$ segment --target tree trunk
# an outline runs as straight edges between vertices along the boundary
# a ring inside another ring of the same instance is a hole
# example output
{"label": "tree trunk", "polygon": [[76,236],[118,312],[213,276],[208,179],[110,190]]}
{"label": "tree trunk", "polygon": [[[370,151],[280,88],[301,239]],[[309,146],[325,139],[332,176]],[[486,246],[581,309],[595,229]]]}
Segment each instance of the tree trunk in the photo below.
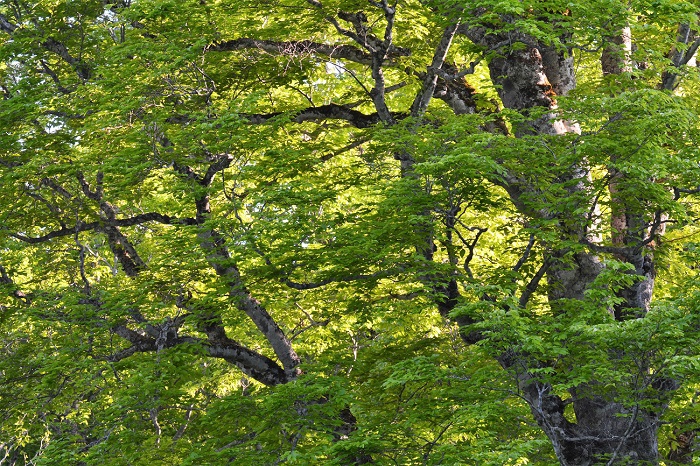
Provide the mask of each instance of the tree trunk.
{"label": "tree trunk", "polygon": [[569,422],[564,416],[565,402],[558,396],[549,394],[549,386],[531,381],[523,391],[535,419],[551,441],[558,459],[563,466],[584,466],[602,464],[610,464],[643,465],[658,464],[658,452],[657,433],[659,425],[658,416],[643,411],[637,406],[627,408],[607,397],[585,393],[594,386],[579,387],[572,391],[573,405],[576,422]]}
{"label": "tree trunk", "polygon": [[[559,396],[552,393],[551,386],[536,379],[529,371],[539,363],[520,353],[501,356],[501,365],[517,374],[522,395],[527,400],[534,418],[549,438],[561,465],[628,464],[658,464],[657,432],[659,424],[658,415],[641,409],[638,405],[627,406],[615,401],[615,392],[602,397],[594,380],[570,389],[571,398],[565,401]],[[558,135],[579,131],[575,125],[555,119],[556,97],[554,82],[559,93],[566,93],[575,86],[572,60],[560,52],[531,43],[527,48],[492,60],[490,66],[492,80],[497,86],[503,104],[526,115],[532,109],[544,107],[553,112],[515,127],[516,138],[531,135]],[[585,291],[604,269],[604,265],[594,252],[569,253],[565,250],[555,250],[543,257],[543,262],[549,264],[546,274],[549,287],[548,295],[552,312],[557,315],[560,300],[583,300]],[[641,252],[625,258],[635,266],[635,273],[646,278],[621,292],[626,301],[615,311],[621,316],[631,309],[644,314],[649,307],[654,276],[652,260]],[[531,193],[526,183],[519,182],[517,174],[509,174],[509,182],[505,187],[516,207],[529,217],[542,217],[543,213],[526,209],[520,197]],[[583,214],[581,219],[562,219],[560,226],[562,239],[571,238],[586,241],[591,220]],[[580,166],[573,166],[561,181],[569,182],[568,194],[581,194],[587,183],[587,172],[582,161]],[[575,422],[569,421],[563,413],[568,403],[573,403]]]}

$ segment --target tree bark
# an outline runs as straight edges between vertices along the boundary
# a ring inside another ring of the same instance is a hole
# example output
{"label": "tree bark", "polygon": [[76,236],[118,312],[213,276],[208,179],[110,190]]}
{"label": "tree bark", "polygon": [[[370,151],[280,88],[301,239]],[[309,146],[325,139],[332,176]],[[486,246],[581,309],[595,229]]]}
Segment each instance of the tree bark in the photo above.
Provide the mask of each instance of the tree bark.
{"label": "tree bark", "polygon": [[613,401],[611,397],[605,397],[589,394],[590,386],[581,386],[571,391],[576,422],[569,422],[563,414],[567,403],[558,396],[551,394],[551,387],[523,376],[524,387],[522,393],[529,405],[534,418],[549,438],[559,461],[562,466],[589,466],[603,464],[649,465],[658,463],[658,452],[657,433],[660,422],[656,414],[643,411],[638,405],[627,407]]}
{"label": "tree bark", "polygon": [[[560,463],[567,466],[584,466],[598,464],[658,464],[657,434],[659,423],[658,413],[643,411],[638,404],[624,405],[616,401],[614,393],[604,396],[600,395],[595,380],[573,387],[566,401],[553,393],[550,385],[540,381],[529,372],[538,365],[525,354],[504,354],[500,359],[501,365],[517,374],[521,393],[527,402],[536,421],[550,439]],[[564,94],[575,88],[573,61],[561,52],[529,41],[524,48],[494,59],[489,64],[490,74],[505,107],[517,110],[527,117],[531,110],[538,108],[552,111],[539,118],[527,120],[514,129],[516,137],[535,135],[560,135],[579,131],[577,126],[556,118],[556,92]],[[582,300],[585,292],[605,268],[595,252],[570,252],[556,249],[544,255],[543,262],[549,264],[546,274],[549,287],[548,295],[552,312],[557,315],[560,300]],[[653,264],[640,254],[628,258],[635,266],[635,272],[646,279],[621,292],[626,300],[618,311],[621,315],[631,309],[648,310],[653,284]],[[515,206],[529,217],[544,215],[525,208],[521,197],[531,193],[527,184],[520,181],[517,174],[511,173],[505,186]],[[562,180],[569,183],[568,195],[579,194],[581,199],[587,199],[581,192],[587,184],[587,170],[581,165],[571,167]],[[582,218],[559,223],[562,238],[586,240],[590,219]],[[575,422],[569,421],[563,413],[568,403],[573,403]],[[583,211],[590,211],[591,205]]]}

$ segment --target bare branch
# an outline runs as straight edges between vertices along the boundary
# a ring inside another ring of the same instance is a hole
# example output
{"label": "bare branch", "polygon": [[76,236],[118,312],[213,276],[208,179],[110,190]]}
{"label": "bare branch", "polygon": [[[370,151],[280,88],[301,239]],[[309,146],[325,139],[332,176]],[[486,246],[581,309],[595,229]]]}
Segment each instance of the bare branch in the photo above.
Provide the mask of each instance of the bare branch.
{"label": "bare branch", "polygon": [[454,228],[453,229],[463,244],[468,248],[469,252],[464,260],[463,267],[469,278],[474,279],[473,274],[469,265],[473,259],[476,246],[482,234],[489,230],[488,228],[474,227],[467,226],[460,220],[457,218],[454,220],[468,230],[476,232],[475,237],[471,241],[467,241],[458,229]]}
{"label": "bare branch", "polygon": [[136,353],[149,352],[156,352],[184,344],[201,345],[210,356],[223,359],[239,368],[247,375],[268,386],[285,383],[289,381],[285,372],[278,364],[269,358],[245,347],[237,342],[227,337],[223,328],[219,322],[209,320],[201,329],[207,335],[208,339],[179,335],[178,331],[184,320],[183,315],[175,319],[167,319],[162,324],[152,325],[148,332],[138,331],[130,329],[124,324],[118,325],[112,328],[112,332],[129,342],[131,346],[107,357],[107,360],[114,362],[124,359]]}
{"label": "bare branch", "polygon": [[700,193],[700,187],[696,188],[689,189],[683,188],[673,187],[674,195],[674,200],[676,200],[680,199],[682,193],[683,194],[689,194],[691,195]]}
{"label": "bare branch", "polygon": [[[675,47],[670,51],[669,56],[672,66],[677,69],[689,62],[695,54],[700,46],[700,38],[697,37],[697,31],[693,30],[688,23],[684,23],[679,25],[677,33],[677,42],[686,45],[690,44],[686,50]],[[673,71],[668,70],[663,72],[661,81],[660,88],[664,90],[673,91],[678,85],[678,73]]]}
{"label": "bare branch", "polygon": [[102,189],[104,174],[102,171],[98,171],[96,177],[96,187],[95,192],[91,191],[89,185],[85,179],[84,175],[81,171],[77,173],[77,177],[81,186],[81,188],[86,197],[90,199],[98,202],[102,201],[103,193],[103,189]]}
{"label": "bare branch", "polygon": [[287,383],[291,380],[287,372],[274,361],[267,357],[247,348],[228,338],[216,340],[210,340],[205,344],[205,348],[209,355],[214,357],[221,358],[238,367],[247,375],[266,385],[270,386]]}
{"label": "bare branch", "polygon": [[41,59],[40,62],[43,73],[47,74],[52,80],[56,85],[59,91],[64,94],[70,94],[71,90],[67,88],[62,85],[58,76],[55,71],[52,70],[48,65],[45,60]]}
{"label": "bare branch", "polygon": [[327,161],[336,156],[361,146],[369,141],[369,138],[361,138],[335,151],[325,155],[320,158],[321,161]]}
{"label": "bare branch", "polygon": [[512,270],[517,273],[527,260],[535,242],[535,235],[531,233],[529,241],[522,256],[521,257],[513,268]]}
{"label": "bare branch", "polygon": [[40,44],[45,48],[45,49],[54,53],[61,57],[65,62],[71,66],[81,79],[86,80],[90,79],[90,71],[87,64],[77,59],[70,54],[66,46],[61,42],[51,37],[50,37]]}
{"label": "bare branch", "polygon": [[59,184],[55,181],[49,178],[43,178],[41,181],[41,185],[47,186],[66,199],[69,200],[73,198],[73,195]]}
{"label": "bare branch", "polygon": [[[226,283],[228,287],[228,293],[238,309],[246,313],[269,343],[283,367],[284,381],[294,380],[299,374],[298,367],[301,361],[284,332],[268,312],[264,305],[254,298],[245,285],[238,268],[233,260],[222,236],[219,232],[213,229],[204,227],[204,221],[210,217],[211,213],[208,194],[204,192],[195,198],[198,223],[201,227],[198,233],[200,244],[210,265],[215,271]],[[209,333],[210,340],[215,339],[224,341],[223,328],[216,330],[218,336]],[[265,377],[265,371],[264,373],[250,376]],[[238,351],[235,347],[226,351]]]}
{"label": "bare branch", "polygon": [[229,154],[223,154],[216,156],[215,161],[210,165],[200,183],[204,186],[209,186],[217,173],[228,168],[233,160],[233,156]]}
{"label": "bare branch", "polygon": [[377,37],[370,33],[370,29],[367,25],[368,19],[366,15],[362,12],[352,13],[342,11],[337,14],[339,18],[351,24],[355,31],[353,32],[343,28],[339,24],[335,19],[331,17],[327,18],[340,34],[345,35],[364,47],[372,53],[377,52],[381,46],[381,42]]}

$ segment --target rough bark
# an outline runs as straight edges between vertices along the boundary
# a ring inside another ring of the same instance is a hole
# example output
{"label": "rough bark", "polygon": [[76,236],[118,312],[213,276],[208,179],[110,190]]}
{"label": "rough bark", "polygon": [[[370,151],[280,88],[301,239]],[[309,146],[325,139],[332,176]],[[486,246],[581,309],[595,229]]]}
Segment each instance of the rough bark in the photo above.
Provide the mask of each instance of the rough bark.
{"label": "rough bark", "polygon": [[618,75],[631,72],[633,69],[633,65],[631,61],[632,45],[631,31],[629,26],[626,26],[617,34],[610,38],[608,43],[601,55],[601,64],[603,75]]}

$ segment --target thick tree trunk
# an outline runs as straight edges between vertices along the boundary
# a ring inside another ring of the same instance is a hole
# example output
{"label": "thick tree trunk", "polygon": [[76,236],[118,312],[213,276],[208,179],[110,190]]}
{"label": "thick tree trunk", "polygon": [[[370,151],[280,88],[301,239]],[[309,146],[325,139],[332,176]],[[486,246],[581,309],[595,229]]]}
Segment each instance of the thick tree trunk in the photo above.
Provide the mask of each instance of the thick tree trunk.
{"label": "thick tree trunk", "polygon": [[[594,380],[571,389],[570,398],[566,401],[552,393],[551,386],[536,379],[529,371],[538,362],[529,360],[527,355],[510,354],[501,358],[501,365],[517,373],[521,392],[528,402],[535,419],[551,441],[561,465],[628,464],[658,464],[657,432],[659,423],[657,414],[643,411],[638,405],[626,406],[614,401],[615,394],[600,396]],[[575,86],[572,60],[557,51],[534,44],[527,45],[526,49],[490,61],[491,78],[498,87],[501,100],[506,107],[518,110],[525,114],[537,107],[551,109],[552,113],[525,123],[514,129],[517,137],[540,134],[555,135],[578,131],[578,127],[553,118],[556,107],[556,92],[566,93]],[[584,252],[569,254],[564,250],[555,250],[542,259],[550,264],[546,274],[549,287],[548,294],[552,311],[556,316],[559,301],[583,300],[585,291],[604,269],[604,265],[594,253]],[[621,293],[626,301],[617,312],[622,314],[633,307],[637,313],[648,310],[654,278],[653,266],[642,252],[626,259],[635,265],[635,273],[646,278]],[[561,229],[562,238],[588,239],[589,218],[562,220]],[[506,188],[515,204],[524,214],[534,217],[543,213],[524,210],[521,196],[529,194],[527,184],[518,182],[518,174],[511,174]],[[565,177],[572,195],[586,188],[587,172],[583,166],[573,166]],[[563,415],[567,403],[573,403],[575,422],[570,421]]]}
{"label": "thick tree trunk", "polygon": [[522,393],[529,403],[533,416],[550,439],[560,463],[565,466],[585,466],[603,464],[650,465],[658,464],[658,452],[657,435],[659,420],[657,416],[643,411],[637,406],[628,408],[609,399],[585,393],[592,387],[581,387],[572,391],[573,405],[576,422],[569,422],[564,416],[565,403],[560,397],[549,394],[549,387],[531,380]]}

